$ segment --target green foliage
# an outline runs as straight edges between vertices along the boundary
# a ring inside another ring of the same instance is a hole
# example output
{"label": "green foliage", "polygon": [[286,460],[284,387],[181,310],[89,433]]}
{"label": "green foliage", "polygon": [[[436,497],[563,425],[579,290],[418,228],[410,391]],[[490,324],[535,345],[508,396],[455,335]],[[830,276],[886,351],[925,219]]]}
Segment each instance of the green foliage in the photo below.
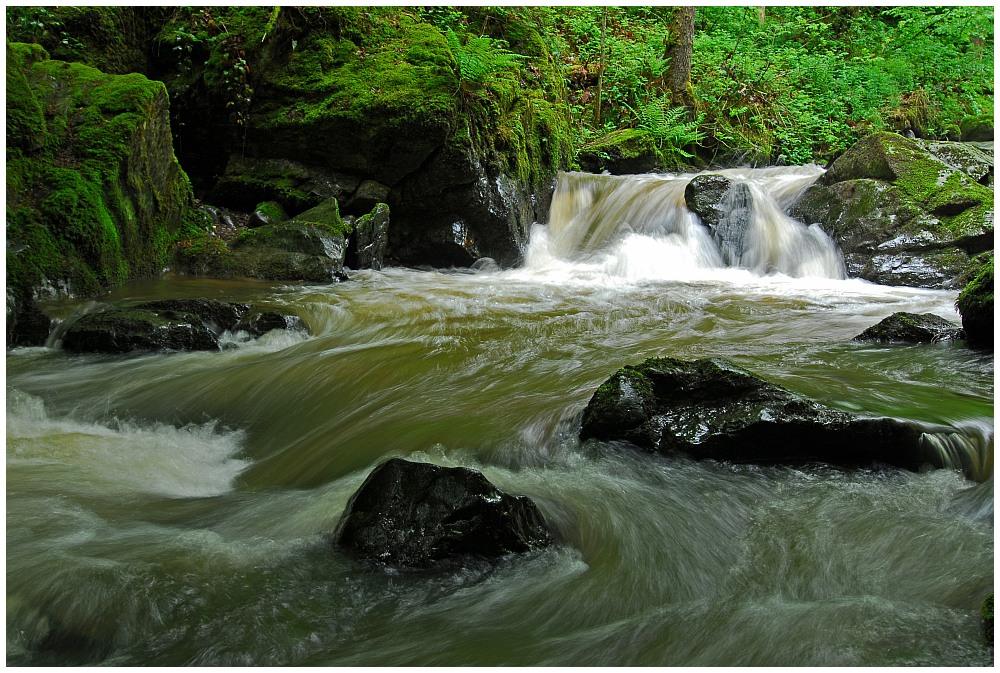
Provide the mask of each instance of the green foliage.
{"label": "green foliage", "polygon": [[455,68],[461,90],[467,94],[472,94],[500,80],[514,81],[518,80],[518,71],[526,57],[509,51],[503,41],[484,36],[469,38],[463,43],[458,35],[449,27],[445,33],[449,48],[456,64]]}
{"label": "green foliage", "polygon": [[692,155],[683,148],[699,143],[705,139],[705,133],[698,129],[704,117],[703,113],[693,120],[686,120],[687,110],[682,107],[670,107],[669,95],[664,95],[645,104],[640,104],[634,109],[630,108],[637,118],[638,128],[647,130],[657,142],[657,148],[675,162],[678,157],[692,158]]}

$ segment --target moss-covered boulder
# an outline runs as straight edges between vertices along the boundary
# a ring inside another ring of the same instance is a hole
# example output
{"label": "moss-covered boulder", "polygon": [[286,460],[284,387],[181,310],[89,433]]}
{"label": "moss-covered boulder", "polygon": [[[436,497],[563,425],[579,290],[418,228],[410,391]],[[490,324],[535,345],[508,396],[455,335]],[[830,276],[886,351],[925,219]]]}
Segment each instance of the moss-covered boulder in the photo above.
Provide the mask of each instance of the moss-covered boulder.
{"label": "moss-covered boulder", "polygon": [[897,312],[888,317],[854,337],[854,341],[878,343],[932,343],[960,339],[964,337],[964,332],[954,323],[934,314],[916,314],[904,312]]}
{"label": "moss-covered boulder", "polygon": [[253,212],[248,219],[247,228],[255,228],[266,225],[278,223],[289,219],[287,214],[281,204],[273,201],[267,201],[257,205]]}
{"label": "moss-covered boulder", "polygon": [[841,246],[849,274],[882,284],[945,288],[959,288],[959,278],[973,256],[993,247],[993,191],[983,183],[993,171],[979,162],[959,158],[961,151],[947,152],[945,143],[926,144],[891,133],[879,133],[862,140],[840,157],[791,209],[792,214],[807,223],[819,223]]}
{"label": "moss-covered boulder", "polygon": [[589,142],[578,151],[576,159],[582,171],[600,173],[605,171],[616,175],[646,173],[662,168],[663,161],[652,134],[642,129],[619,129],[607,135]]}
{"label": "moss-covered boulder", "polygon": [[583,413],[580,440],[626,441],[651,452],[740,463],[801,465],[816,462],[845,467],[885,464],[917,471],[926,463],[939,466],[941,460],[922,439],[922,431],[917,426],[889,418],[870,418],[835,410],[795,394],[725,360],[715,358],[691,361],[668,358],[651,358],[639,364],[623,367],[596,390]]}
{"label": "moss-covered boulder", "polygon": [[977,259],[973,268],[977,270],[974,277],[962,291],[957,299],[956,306],[960,313],[967,340],[970,346],[982,348],[992,348],[994,343],[994,256],[992,251]]}
{"label": "moss-covered boulder", "polygon": [[[16,316],[37,292],[89,294],[128,280],[160,274],[170,246],[192,205],[192,190],[172,151],[167,92],[162,84],[137,74],[109,75],[82,64],[51,60],[39,45],[7,43],[7,257],[8,315]],[[22,338],[8,329],[9,346]]]}
{"label": "moss-covered boulder", "polygon": [[962,141],[994,141],[994,119],[992,114],[987,115],[978,115],[968,116],[962,119],[959,125]]}
{"label": "moss-covered boulder", "polygon": [[182,242],[175,248],[174,269],[182,273],[220,277],[241,277],[268,280],[305,281],[327,283],[346,279],[343,269],[350,226],[340,217],[337,199],[329,200],[288,220],[245,230],[229,243],[211,233],[205,233]]}

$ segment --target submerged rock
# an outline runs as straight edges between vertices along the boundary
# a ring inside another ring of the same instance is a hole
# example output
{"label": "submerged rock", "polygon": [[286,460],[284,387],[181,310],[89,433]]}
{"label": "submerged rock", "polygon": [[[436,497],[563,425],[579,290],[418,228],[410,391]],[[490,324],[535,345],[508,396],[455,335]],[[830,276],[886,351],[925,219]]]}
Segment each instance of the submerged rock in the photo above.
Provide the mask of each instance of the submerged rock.
{"label": "submerged rock", "polygon": [[552,536],[534,502],[525,496],[512,496],[496,488],[480,472],[467,468],[451,468],[391,458],[375,468],[349,502],[335,533],[335,544],[352,556],[364,562],[396,568],[426,568],[439,562],[469,558],[495,559],[511,554],[524,552],[551,544]]}
{"label": "submerged rock", "polygon": [[847,467],[886,464],[913,470],[937,459],[921,440],[922,432],[914,426],[891,418],[867,418],[823,406],[769,382],[725,360],[716,358],[687,361],[670,358],[651,358],[640,364],[623,367],[597,389],[584,411],[580,439],[625,440],[645,449],[665,454],[686,454],[694,458],[757,464],[802,464],[820,462]]}
{"label": "submerged rock", "polygon": [[174,318],[168,318],[151,310],[137,309],[113,309],[83,315],[71,325],[63,336],[62,345],[65,350],[76,352],[90,352],[116,354],[139,350],[213,350],[219,347],[216,337],[194,314],[174,313]]}
{"label": "submerged rock", "polygon": [[898,311],[855,337],[855,341],[886,343],[927,343],[964,338],[964,331],[957,325],[935,314],[916,314]]}
{"label": "submerged rock", "polygon": [[244,304],[204,299],[172,299],[148,302],[129,308],[112,308],[97,312],[84,314],[67,327],[62,338],[62,347],[67,351],[117,354],[135,351],[174,351],[215,350],[220,348],[219,337],[226,331],[244,331],[254,338],[274,329],[287,329],[299,326],[298,318],[252,308]]}

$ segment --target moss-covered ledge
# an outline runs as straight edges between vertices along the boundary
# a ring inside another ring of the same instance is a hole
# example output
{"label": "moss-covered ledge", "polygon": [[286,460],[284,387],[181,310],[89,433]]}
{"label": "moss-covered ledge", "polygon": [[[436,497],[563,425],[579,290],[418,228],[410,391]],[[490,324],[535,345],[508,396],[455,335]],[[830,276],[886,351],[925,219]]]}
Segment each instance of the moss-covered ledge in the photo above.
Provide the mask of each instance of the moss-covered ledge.
{"label": "moss-covered ledge", "polygon": [[85,65],[52,60],[39,45],[7,44],[7,253],[8,319],[8,346],[19,342],[16,317],[40,290],[89,295],[125,281],[161,273],[170,245],[192,206],[191,186],[173,154],[166,87],[139,74],[109,75]]}

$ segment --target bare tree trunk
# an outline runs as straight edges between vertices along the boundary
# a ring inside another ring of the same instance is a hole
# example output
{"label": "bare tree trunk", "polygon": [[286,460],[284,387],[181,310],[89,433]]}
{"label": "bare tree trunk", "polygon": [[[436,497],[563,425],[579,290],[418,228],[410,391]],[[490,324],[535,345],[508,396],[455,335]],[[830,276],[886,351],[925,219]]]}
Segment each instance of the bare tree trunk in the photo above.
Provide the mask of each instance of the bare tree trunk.
{"label": "bare tree trunk", "polygon": [[757,17],[760,24],[764,24],[766,13],[766,6],[757,6]]}
{"label": "bare tree trunk", "polygon": [[693,50],[693,41],[695,10],[695,6],[683,6],[675,9],[669,29],[670,44],[666,55],[669,59],[669,66],[667,82],[672,106],[683,106],[689,109],[693,109],[693,91],[690,79]]}

